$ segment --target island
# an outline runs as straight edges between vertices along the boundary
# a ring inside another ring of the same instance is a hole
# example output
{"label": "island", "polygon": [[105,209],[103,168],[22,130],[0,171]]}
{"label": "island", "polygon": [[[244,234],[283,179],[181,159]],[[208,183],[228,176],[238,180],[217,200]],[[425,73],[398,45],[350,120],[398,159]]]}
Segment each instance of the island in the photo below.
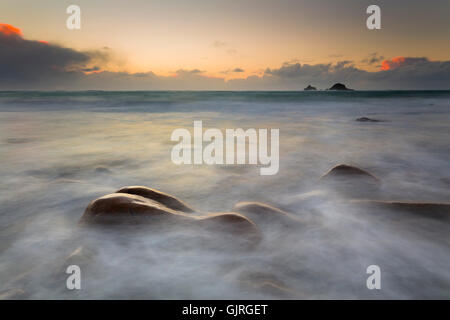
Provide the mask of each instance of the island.
{"label": "island", "polygon": [[316,87],[309,85],[303,90],[306,91],[315,91],[318,89]]}
{"label": "island", "polygon": [[350,89],[345,86],[346,85],[341,83],[337,83],[335,84],[330,88],[326,90],[330,90],[347,91],[353,91],[353,89]]}

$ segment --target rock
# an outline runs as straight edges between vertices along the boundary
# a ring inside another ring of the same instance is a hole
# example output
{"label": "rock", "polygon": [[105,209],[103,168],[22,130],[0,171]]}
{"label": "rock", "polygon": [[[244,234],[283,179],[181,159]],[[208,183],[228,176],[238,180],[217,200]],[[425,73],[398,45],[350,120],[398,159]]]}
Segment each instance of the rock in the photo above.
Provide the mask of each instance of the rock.
{"label": "rock", "polygon": [[334,167],[321,177],[321,179],[326,179],[336,177],[363,177],[373,181],[378,181],[378,178],[366,171],[357,167],[352,166],[344,164],[341,164]]}
{"label": "rock", "polygon": [[81,245],[80,245],[65,258],[64,263],[64,273],[68,265],[75,265],[82,266],[87,265],[93,261],[95,254],[96,254],[94,250],[86,248],[85,246]]}
{"label": "rock", "polygon": [[406,213],[421,216],[419,217],[434,219],[442,221],[450,222],[450,203],[434,203],[414,202],[392,201],[366,200],[354,200],[351,202],[360,206],[369,206],[373,208],[387,209],[402,213]]}
{"label": "rock", "polygon": [[99,223],[103,224],[108,223],[128,223],[135,222],[139,223],[144,217],[156,217],[165,215],[169,216],[176,213],[175,211],[153,200],[136,195],[121,193],[113,193],[99,198],[91,202],[87,207],[80,221],[83,224],[92,224]]}
{"label": "rock", "polygon": [[351,89],[347,88],[344,84],[340,83],[337,83],[335,84],[330,88],[326,90],[330,90],[345,91],[353,91],[353,89]]}
{"label": "rock", "polygon": [[361,122],[383,122],[383,120],[373,119],[365,117],[359,117],[361,118],[357,118],[356,121]]}
{"label": "rock", "polygon": [[370,173],[362,169],[353,166],[342,164],[334,167],[321,177],[320,180],[321,185],[326,187],[330,191],[336,192],[347,197],[353,197],[357,198],[366,197],[373,197],[378,194],[380,183],[379,179]]}
{"label": "rock", "polygon": [[0,300],[13,300],[22,299],[26,298],[26,293],[23,289],[19,288],[13,288],[4,291],[0,291]]}
{"label": "rock", "polygon": [[[194,210],[173,197],[156,190],[144,187],[127,187],[119,190],[125,192],[134,192],[144,194],[149,197],[145,197],[140,195],[119,192],[107,195],[94,200],[89,204],[80,220],[80,225],[101,225],[105,226],[110,225],[128,225],[157,226],[157,229],[168,228],[179,226],[185,226],[190,227],[199,226],[214,230],[220,230],[230,233],[235,233],[241,235],[248,235],[256,239],[255,234],[259,233],[257,226],[250,219],[239,213],[232,212],[205,214],[191,211],[187,212],[179,210],[175,210],[174,207],[187,210]],[[156,198],[162,201],[160,202],[155,200]],[[170,204],[173,208],[166,206]]]}
{"label": "rock", "polygon": [[309,85],[303,90],[306,91],[316,91],[317,89],[317,88],[310,85]]}
{"label": "rock", "polygon": [[190,213],[195,211],[185,203],[175,197],[157,190],[143,186],[130,186],[119,189],[116,193],[122,193],[138,195],[149,199],[154,200],[165,205],[165,206],[174,210],[177,210]]}
{"label": "rock", "polygon": [[252,240],[252,242],[258,242],[260,239],[260,235],[259,230],[257,226],[252,220],[245,216],[239,213],[233,212],[227,212],[223,213],[216,213],[204,215],[196,218],[197,224],[209,230],[214,231],[224,232],[228,234],[233,234],[246,237]]}
{"label": "rock", "polygon": [[290,299],[295,298],[299,299],[301,298],[305,298],[303,295],[291,288],[277,277],[273,274],[268,273],[264,272],[244,272],[239,276],[238,281],[242,285],[243,289],[251,289],[254,291],[272,296],[274,297]]}
{"label": "rock", "polygon": [[104,167],[100,166],[100,167],[95,168],[95,172],[98,173],[107,174],[111,173],[111,170],[106,167]]}
{"label": "rock", "polygon": [[301,221],[299,218],[293,215],[275,207],[271,206],[267,204],[256,202],[238,202],[231,211],[241,213],[247,217],[254,221],[259,225],[267,223],[272,227],[274,223],[278,223],[284,226],[291,226],[296,223]]}

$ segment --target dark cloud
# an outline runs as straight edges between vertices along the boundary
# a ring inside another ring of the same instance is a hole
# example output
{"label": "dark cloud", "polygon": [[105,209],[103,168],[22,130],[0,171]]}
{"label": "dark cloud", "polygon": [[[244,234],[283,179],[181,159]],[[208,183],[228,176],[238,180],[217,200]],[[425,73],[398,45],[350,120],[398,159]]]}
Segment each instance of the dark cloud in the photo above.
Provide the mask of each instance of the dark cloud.
{"label": "dark cloud", "polygon": [[26,40],[18,33],[8,33],[0,30],[0,86],[3,88],[10,88],[35,86],[39,87],[40,84],[47,87],[61,82],[72,81],[82,73],[87,70],[94,71],[99,71],[98,67],[91,66],[92,63],[106,58],[101,54],[96,52],[82,52],[39,41]]}
{"label": "dark cloud", "polygon": [[450,89],[450,61],[430,61],[429,59],[421,57],[398,57],[391,60],[384,60],[382,64],[383,69],[373,72],[369,72],[358,68],[353,65],[352,61],[341,61],[334,64],[319,64],[313,65],[296,63],[294,64],[285,64],[281,67],[277,69],[267,69],[265,74],[276,78],[277,81],[272,81],[287,89],[301,88],[306,83],[314,83],[324,88],[328,87],[335,82],[343,82],[357,89],[374,89],[378,90],[387,89]]}
{"label": "dark cloud", "polygon": [[101,67],[95,66],[91,68],[82,68],[81,71],[86,72],[94,72],[102,70],[99,68]]}
{"label": "dark cloud", "polygon": [[288,62],[283,64],[281,68],[275,69],[269,69],[271,68],[266,69],[265,74],[270,75],[277,76],[277,77],[290,79],[297,78],[301,78],[306,76],[311,77],[319,77],[330,72],[331,64],[318,64],[314,65],[297,63],[290,63]]}
{"label": "dark cloud", "polygon": [[241,73],[245,72],[245,70],[241,68],[237,67],[239,68],[230,69],[222,71],[220,72],[223,74],[239,73]]}
{"label": "dark cloud", "polygon": [[174,73],[178,76],[184,77],[183,76],[199,75],[205,72],[198,69],[187,70],[185,69],[179,69]]}

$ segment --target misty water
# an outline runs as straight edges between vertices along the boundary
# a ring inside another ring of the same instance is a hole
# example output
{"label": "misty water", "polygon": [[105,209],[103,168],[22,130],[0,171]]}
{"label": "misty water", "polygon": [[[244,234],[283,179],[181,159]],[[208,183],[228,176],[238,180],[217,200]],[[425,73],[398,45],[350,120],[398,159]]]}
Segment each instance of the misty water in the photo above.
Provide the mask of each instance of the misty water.
{"label": "misty water", "polygon": [[[364,195],[364,199],[443,203],[450,203],[450,92],[90,92],[0,92],[0,296],[24,299],[89,299],[98,298],[203,299],[342,298],[346,299],[415,298],[450,298],[450,223],[448,219],[434,219],[425,215],[408,216],[389,210],[372,210],[342,201],[340,193],[322,189],[319,178],[333,166],[343,163],[363,168],[381,180],[380,192]],[[215,232],[174,226],[164,231],[144,228],[83,228],[77,224],[87,205],[94,199],[131,185],[148,186],[178,197],[200,212],[227,212],[239,201],[257,201],[278,207],[296,216],[302,223],[287,227],[261,225],[262,240],[252,248],[236,245],[230,238],[217,239]],[[280,132],[280,168],[277,175],[261,176],[255,165],[174,165],[170,157],[174,142],[170,141],[171,132],[178,127],[192,130],[194,120],[203,120],[203,128],[278,128]],[[82,273],[82,290],[67,290],[65,269],[70,264],[80,265]],[[382,273],[382,290],[368,290],[366,268],[370,265],[379,265]],[[357,122],[360,117],[384,120],[379,122]]]}

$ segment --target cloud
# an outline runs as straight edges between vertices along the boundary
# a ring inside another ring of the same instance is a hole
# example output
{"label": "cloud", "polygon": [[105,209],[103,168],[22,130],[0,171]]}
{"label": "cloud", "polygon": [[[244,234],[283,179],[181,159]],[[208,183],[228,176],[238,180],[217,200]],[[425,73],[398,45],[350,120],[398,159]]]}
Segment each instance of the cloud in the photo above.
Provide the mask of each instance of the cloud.
{"label": "cloud", "polygon": [[[20,29],[6,24],[0,24],[0,90],[18,89],[75,90],[97,89],[106,90],[270,90],[301,90],[309,84],[324,89],[337,82],[341,82],[352,88],[359,89],[450,89],[450,61],[432,61],[424,57],[399,57],[383,60],[378,71],[367,71],[354,66],[353,61],[343,60],[332,63],[309,64],[294,60],[286,62],[277,68],[266,68],[262,73],[244,78],[225,80],[229,77],[210,77],[205,70],[195,69],[178,69],[173,76],[161,76],[150,71],[137,73],[103,71],[112,57],[104,51],[79,51],[49,43],[24,39]],[[382,56],[374,53],[367,57],[367,63],[378,63]],[[226,74],[235,74],[244,72],[243,68],[235,68],[222,72]],[[218,42],[219,47],[229,45],[223,42]]]}
{"label": "cloud", "polygon": [[399,56],[399,57],[392,58],[391,60],[384,60],[381,65],[380,69],[385,71],[407,66],[417,66],[425,64],[429,64],[430,62],[427,58],[423,57],[419,58],[415,58],[407,57],[407,58]]}
{"label": "cloud", "polygon": [[225,70],[220,72],[223,74],[228,74],[237,73],[241,73],[245,72],[245,70],[241,68],[237,67],[237,68]]}
{"label": "cloud", "polygon": [[0,24],[0,87],[4,88],[17,87],[27,88],[34,85],[41,84],[46,86],[50,86],[57,83],[71,81],[87,68],[92,68],[91,64],[107,58],[101,54],[96,52],[82,52],[54,45],[44,41],[27,40],[22,37],[22,33],[19,29],[7,24]]}
{"label": "cloud", "polygon": [[357,89],[374,89],[378,90],[387,89],[450,89],[450,61],[431,61],[424,57],[397,57],[392,59],[383,61],[381,69],[378,71],[371,72],[355,67],[351,61],[341,61],[334,64],[319,64],[313,65],[296,63],[292,64],[286,63],[278,69],[267,69],[265,73],[278,79],[278,83],[282,83],[286,89],[300,88],[299,83],[303,85],[311,83],[326,88],[335,82],[343,82]]}
{"label": "cloud", "polygon": [[20,37],[22,36],[22,32],[20,29],[13,26],[9,24],[0,23],[0,34],[4,36],[11,37]]}
{"label": "cloud", "polygon": [[194,75],[198,75],[203,73],[205,72],[198,69],[187,70],[183,69],[178,69],[175,73],[176,76],[181,76],[179,77]]}
{"label": "cloud", "polygon": [[370,53],[367,57],[360,61],[363,63],[367,65],[372,65],[381,62],[384,58],[385,57],[380,55],[376,52],[372,53]]}
{"label": "cloud", "polygon": [[330,72],[331,64],[318,64],[314,65],[297,63],[293,63],[285,62],[281,67],[277,69],[273,69],[267,68],[265,72],[266,75],[270,75],[279,77],[283,79],[292,79],[306,77],[316,77],[321,76]]}

